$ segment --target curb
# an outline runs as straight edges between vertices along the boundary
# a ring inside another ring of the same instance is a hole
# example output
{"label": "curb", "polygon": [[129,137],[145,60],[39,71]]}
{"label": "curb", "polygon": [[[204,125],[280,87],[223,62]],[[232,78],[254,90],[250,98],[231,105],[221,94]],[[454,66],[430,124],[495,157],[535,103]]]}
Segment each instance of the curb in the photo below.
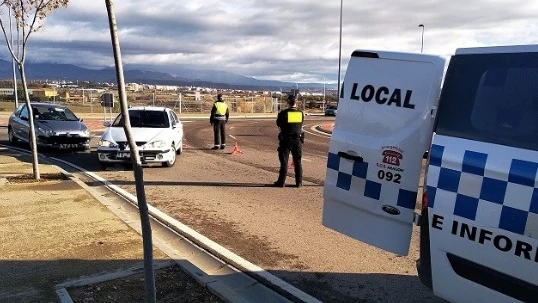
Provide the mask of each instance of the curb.
{"label": "curb", "polygon": [[321,125],[318,125],[314,128],[319,131],[327,134],[332,134],[332,131],[321,127]]}

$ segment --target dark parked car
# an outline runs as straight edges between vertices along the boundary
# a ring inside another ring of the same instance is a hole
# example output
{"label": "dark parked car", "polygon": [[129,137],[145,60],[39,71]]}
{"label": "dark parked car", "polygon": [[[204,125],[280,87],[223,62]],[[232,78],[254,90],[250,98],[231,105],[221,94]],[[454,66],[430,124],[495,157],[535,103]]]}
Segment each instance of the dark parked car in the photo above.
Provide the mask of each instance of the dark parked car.
{"label": "dark parked car", "polygon": [[325,110],[325,115],[328,116],[336,116],[337,110],[337,106],[327,106]]}
{"label": "dark parked car", "polygon": [[[85,150],[89,149],[90,132],[86,125],[68,108],[62,105],[45,103],[31,103],[32,110],[34,118],[34,123],[37,145],[41,147],[46,147],[58,149],[81,150]],[[16,109],[14,113],[10,116],[8,124],[8,133],[9,141],[15,145],[18,141],[29,142],[30,135],[29,124],[29,113],[27,105],[23,104]]]}

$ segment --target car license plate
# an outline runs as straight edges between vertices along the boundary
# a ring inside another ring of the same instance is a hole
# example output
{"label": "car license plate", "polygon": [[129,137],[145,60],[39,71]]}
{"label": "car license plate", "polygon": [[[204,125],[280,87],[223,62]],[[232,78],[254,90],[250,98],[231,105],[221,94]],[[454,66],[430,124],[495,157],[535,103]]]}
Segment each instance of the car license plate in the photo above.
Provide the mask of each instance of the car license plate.
{"label": "car license plate", "polygon": [[130,153],[126,152],[128,153],[124,152],[120,152],[117,154],[117,158],[130,158]]}

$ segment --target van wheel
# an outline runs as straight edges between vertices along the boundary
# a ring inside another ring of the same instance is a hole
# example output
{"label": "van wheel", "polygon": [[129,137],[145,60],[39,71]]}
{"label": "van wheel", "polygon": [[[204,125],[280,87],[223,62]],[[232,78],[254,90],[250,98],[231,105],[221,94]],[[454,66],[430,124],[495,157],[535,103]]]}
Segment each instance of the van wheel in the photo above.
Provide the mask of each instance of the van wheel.
{"label": "van wheel", "polygon": [[172,158],[168,161],[162,163],[163,167],[171,167],[175,164],[176,158],[176,154],[177,152],[175,147],[173,143],[171,147],[171,151],[170,153],[172,156]]}
{"label": "van wheel", "polygon": [[12,127],[8,128],[8,139],[11,145],[16,145],[18,142],[18,140],[14,135],[12,128],[10,128]]}

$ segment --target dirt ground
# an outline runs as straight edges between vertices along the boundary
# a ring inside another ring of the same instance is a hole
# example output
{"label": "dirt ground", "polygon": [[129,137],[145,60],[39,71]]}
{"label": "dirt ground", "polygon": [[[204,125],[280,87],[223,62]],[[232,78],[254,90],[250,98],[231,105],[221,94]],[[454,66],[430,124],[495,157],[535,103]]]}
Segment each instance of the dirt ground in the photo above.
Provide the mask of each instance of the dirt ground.
{"label": "dirt ground", "polygon": [[[56,302],[58,298],[53,287],[58,283],[127,269],[141,263],[143,257],[141,239],[140,235],[130,228],[73,181],[68,180],[53,167],[46,165],[40,165],[42,172],[40,181],[35,181],[31,173],[31,164],[17,161],[16,157],[24,161],[27,157],[13,154],[3,149],[0,158],[0,176],[4,181],[1,186],[0,220],[1,238],[0,247],[0,302]],[[159,302],[224,302],[176,265],[155,271],[157,298]],[[75,302],[144,302],[144,280],[141,274],[96,284],[67,290]],[[154,253],[155,262],[169,258],[164,254],[155,248]]]}
{"label": "dirt ground", "polygon": [[[183,271],[178,265],[162,269],[155,271],[156,298],[158,302],[185,302],[218,303],[225,302],[216,296]],[[67,289],[74,303],[103,302],[122,302],[129,303],[144,302],[144,281],[143,274],[136,275],[76,288]]]}

